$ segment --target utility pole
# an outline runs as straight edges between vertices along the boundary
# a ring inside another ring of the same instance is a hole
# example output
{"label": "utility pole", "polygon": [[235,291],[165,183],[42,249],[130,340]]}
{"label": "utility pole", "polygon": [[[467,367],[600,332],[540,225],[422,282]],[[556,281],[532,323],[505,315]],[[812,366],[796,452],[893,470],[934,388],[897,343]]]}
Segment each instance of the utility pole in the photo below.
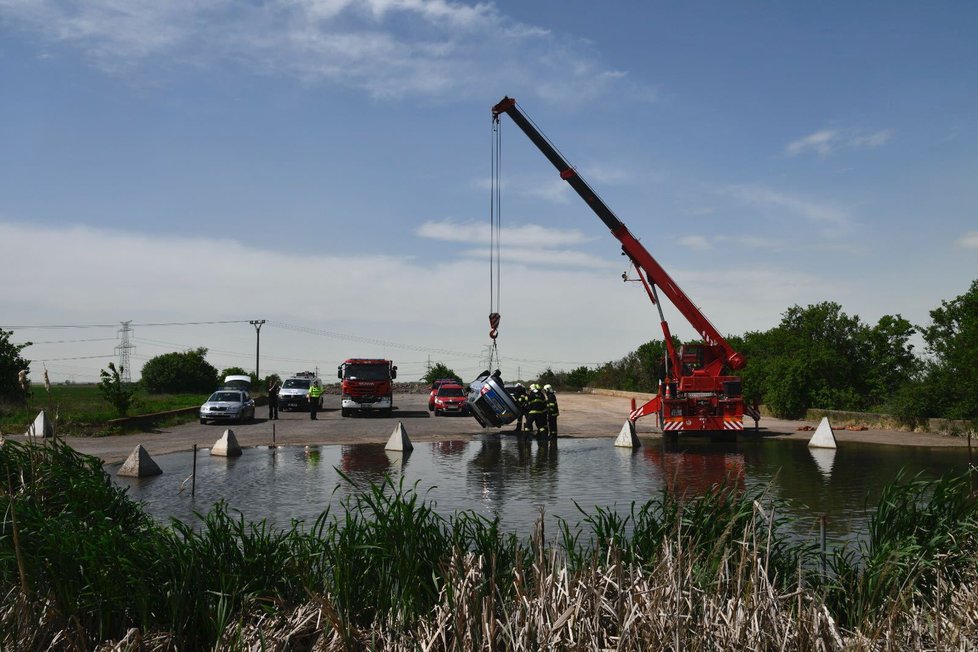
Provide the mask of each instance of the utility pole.
{"label": "utility pole", "polygon": [[251,320],[248,322],[256,328],[256,366],[255,375],[259,382],[262,381],[259,372],[260,335],[261,326],[267,322],[263,319],[261,320]]}

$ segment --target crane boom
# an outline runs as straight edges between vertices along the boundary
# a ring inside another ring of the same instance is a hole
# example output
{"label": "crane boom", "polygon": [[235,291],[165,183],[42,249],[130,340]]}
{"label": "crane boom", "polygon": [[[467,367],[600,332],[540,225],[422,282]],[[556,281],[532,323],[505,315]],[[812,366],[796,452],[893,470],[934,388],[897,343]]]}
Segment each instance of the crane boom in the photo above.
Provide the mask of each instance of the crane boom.
{"label": "crane boom", "polygon": [[513,120],[554,166],[560,174],[610,230],[613,236],[619,240],[626,255],[647,274],[651,282],[658,286],[708,345],[719,350],[721,360],[730,368],[736,370],[744,367],[745,361],[742,355],[736,352],[641,243],[631,234],[626,226],[590,187],[584,179],[565,160],[546,138],[519,109],[515,99],[506,97],[491,109],[496,120],[501,113],[506,113]]}
{"label": "crane boom", "polygon": [[[680,417],[681,426],[673,430],[699,430],[742,429],[743,403],[740,393],[740,378],[722,375],[726,369],[737,370],[746,366],[745,358],[731,346],[641,243],[518,107],[515,98],[505,97],[492,108],[493,119],[498,121],[501,114],[507,114],[553,165],[562,179],[566,181],[602,221],[621,244],[623,252],[648,280],[649,297],[655,302],[654,287],[658,286],[702,338],[704,351],[694,346],[686,347],[692,352],[675,355],[670,342],[666,342],[672,363],[672,376],[680,381],[673,387],[660,388],[658,396],[641,408],[632,411],[631,419],[658,412],[661,426],[666,429],[670,418]],[[703,419],[691,424],[691,412]],[[668,327],[662,318],[663,331],[668,341]],[[704,402],[705,394],[710,396],[709,407]],[[748,408],[747,412],[754,416],[754,412]]]}

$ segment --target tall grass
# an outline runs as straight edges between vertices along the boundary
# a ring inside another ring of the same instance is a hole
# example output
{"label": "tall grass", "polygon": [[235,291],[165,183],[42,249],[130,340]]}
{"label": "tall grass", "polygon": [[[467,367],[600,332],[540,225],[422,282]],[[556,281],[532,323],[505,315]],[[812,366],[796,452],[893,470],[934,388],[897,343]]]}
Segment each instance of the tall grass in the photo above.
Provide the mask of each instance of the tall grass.
{"label": "tall grass", "polygon": [[620,515],[606,508],[583,514],[579,524],[561,523],[556,536],[548,540],[541,526],[522,536],[500,531],[499,522],[467,511],[444,517],[417,490],[389,479],[348,496],[333,513],[283,529],[247,522],[221,502],[195,524],[158,525],[106,477],[98,460],[81,455],[59,442],[39,446],[7,442],[0,446],[0,478],[4,516],[0,526],[0,650],[93,649],[113,641],[117,650],[300,649],[482,650],[591,649],[870,649],[891,644],[978,646],[978,614],[969,600],[976,597],[976,508],[965,479],[911,480],[886,488],[866,544],[834,555],[828,576],[817,573],[813,548],[786,537],[778,506],[761,492],[718,487],[705,495],[686,499],[665,493]]}

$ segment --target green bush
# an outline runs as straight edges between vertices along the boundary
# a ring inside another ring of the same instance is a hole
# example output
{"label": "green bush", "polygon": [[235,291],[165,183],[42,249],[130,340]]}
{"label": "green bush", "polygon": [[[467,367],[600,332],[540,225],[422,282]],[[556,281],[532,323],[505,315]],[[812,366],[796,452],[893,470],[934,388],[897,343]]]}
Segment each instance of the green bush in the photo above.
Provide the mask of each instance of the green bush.
{"label": "green bush", "polygon": [[194,350],[163,354],[155,357],[146,362],[141,373],[143,386],[151,393],[192,393],[213,391],[218,383],[218,371],[204,359],[208,350],[202,347]]}

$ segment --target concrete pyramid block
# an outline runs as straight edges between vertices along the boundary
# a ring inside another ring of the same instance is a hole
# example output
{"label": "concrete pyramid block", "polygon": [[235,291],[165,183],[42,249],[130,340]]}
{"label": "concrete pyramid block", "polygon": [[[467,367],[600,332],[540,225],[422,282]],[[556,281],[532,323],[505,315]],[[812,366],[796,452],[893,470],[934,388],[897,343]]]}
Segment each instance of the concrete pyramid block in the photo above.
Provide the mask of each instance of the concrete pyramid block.
{"label": "concrete pyramid block", "polygon": [[413,450],[413,446],[402,423],[399,421],[385,447],[385,450],[400,451],[408,451]]}
{"label": "concrete pyramid block", "polygon": [[227,428],[222,436],[214,445],[211,449],[210,454],[214,456],[233,457],[242,456],[242,450],[232,430]]}
{"label": "concrete pyramid block", "polygon": [[145,477],[159,475],[163,472],[142,445],[137,445],[131,454],[123,464],[117,473],[118,476],[131,477]]}
{"label": "concrete pyramid block", "polygon": [[827,418],[823,417],[815,432],[809,442],[809,447],[818,448],[829,448],[833,449],[837,448],[836,438]]}
{"label": "concrete pyramid block", "polygon": [[51,438],[54,434],[54,430],[53,423],[44,410],[41,410],[25,434],[29,438]]}
{"label": "concrete pyramid block", "polygon": [[641,445],[636,435],[634,423],[630,420],[626,420],[623,425],[621,430],[614,443],[614,446],[626,448],[639,448]]}

